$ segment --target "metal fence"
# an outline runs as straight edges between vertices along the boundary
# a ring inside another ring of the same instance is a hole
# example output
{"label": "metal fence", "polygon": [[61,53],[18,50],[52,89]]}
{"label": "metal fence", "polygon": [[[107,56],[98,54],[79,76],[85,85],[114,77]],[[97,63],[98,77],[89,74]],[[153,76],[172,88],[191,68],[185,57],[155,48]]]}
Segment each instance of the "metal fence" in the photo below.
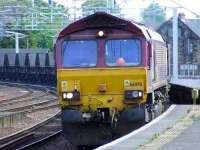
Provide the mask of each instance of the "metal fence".
{"label": "metal fence", "polygon": [[[31,48],[29,49],[20,49],[20,51],[18,52],[23,53],[46,53],[50,52],[50,49],[46,48],[47,49],[43,48],[40,49],[40,48],[35,49]],[[15,53],[15,49],[4,48],[0,48],[0,53]]]}

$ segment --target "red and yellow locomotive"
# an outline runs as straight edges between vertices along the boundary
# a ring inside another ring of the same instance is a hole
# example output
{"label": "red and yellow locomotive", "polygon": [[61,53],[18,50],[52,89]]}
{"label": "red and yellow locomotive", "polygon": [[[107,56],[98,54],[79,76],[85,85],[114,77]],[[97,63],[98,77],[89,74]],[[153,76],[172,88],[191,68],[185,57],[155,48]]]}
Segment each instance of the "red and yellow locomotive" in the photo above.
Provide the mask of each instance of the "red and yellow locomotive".
{"label": "red and yellow locomotive", "polygon": [[[62,117],[63,129],[68,138],[73,139],[72,143],[78,145],[91,144],[97,144],[98,138],[103,138],[102,143],[106,142],[104,134],[108,134],[109,125],[112,131],[120,122],[126,122],[123,124],[128,124],[128,122],[143,121],[149,121],[153,115],[157,113],[157,108],[161,108],[166,98],[165,88],[167,84],[167,50],[164,42],[161,36],[157,33],[149,29],[142,25],[101,12],[99,12],[79,20],[69,25],[60,32],[55,45],[56,51],[57,79],[57,85],[59,100],[62,110]],[[87,127],[88,129],[82,138],[81,135]],[[100,132],[100,128],[104,128],[105,132]],[[106,124],[105,129],[103,124]],[[99,137],[95,134],[101,135]]]}

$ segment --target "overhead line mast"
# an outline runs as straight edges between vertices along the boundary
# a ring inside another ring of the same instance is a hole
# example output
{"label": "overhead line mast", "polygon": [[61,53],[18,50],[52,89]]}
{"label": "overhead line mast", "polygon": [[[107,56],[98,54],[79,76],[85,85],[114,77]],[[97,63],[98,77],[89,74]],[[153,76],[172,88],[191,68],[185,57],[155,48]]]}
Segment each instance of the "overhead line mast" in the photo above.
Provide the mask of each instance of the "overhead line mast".
{"label": "overhead line mast", "polygon": [[173,32],[173,79],[176,79],[174,80],[178,79],[178,14],[177,9],[175,6],[173,9],[173,26],[172,24],[173,28],[172,26]]}

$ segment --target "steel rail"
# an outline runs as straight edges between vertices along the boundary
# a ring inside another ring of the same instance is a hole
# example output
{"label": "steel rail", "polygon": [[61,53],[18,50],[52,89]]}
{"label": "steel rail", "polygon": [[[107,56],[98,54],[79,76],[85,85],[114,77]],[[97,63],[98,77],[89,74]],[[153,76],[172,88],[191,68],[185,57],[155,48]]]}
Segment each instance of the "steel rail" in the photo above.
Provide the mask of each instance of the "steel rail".
{"label": "steel rail", "polygon": [[[34,96],[34,94],[32,98],[31,96],[33,95],[30,95],[34,93],[33,90],[31,94],[27,94],[26,96],[22,96],[16,97],[11,100],[12,99],[8,99],[1,101],[0,102],[0,107],[4,107],[3,106],[15,104],[21,102],[33,100],[46,96],[47,96],[47,93],[42,94],[44,95],[38,95],[37,93],[37,96]],[[25,98],[27,99],[24,99]]]}
{"label": "steel rail", "polygon": [[[23,98],[29,97],[33,92],[33,91],[29,89],[28,92],[29,93],[23,94],[23,95],[11,98],[10,98],[3,100],[0,101],[0,104],[10,101],[12,101]],[[23,87],[23,89],[24,89],[24,88]]]}
{"label": "steel rail", "polygon": [[12,140],[23,136],[41,127],[50,122],[59,116],[60,116],[61,112],[60,111],[58,112],[54,115],[50,117],[45,120],[41,121],[38,123],[30,127],[26,128],[23,130],[21,130],[17,132],[12,134],[5,137],[0,138],[0,145],[7,143],[10,141],[12,141]]}
{"label": "steel rail", "polygon": [[40,106],[43,105],[50,103],[52,103],[57,99],[49,99],[47,100],[46,100],[39,102],[36,101],[36,102],[30,104],[24,105],[18,107],[6,108],[4,110],[2,106],[1,108],[1,112],[9,112],[7,111],[11,112],[14,112],[20,110],[22,110],[23,112],[23,108],[25,112],[26,109],[30,110],[35,108],[34,107]]}
{"label": "steel rail", "polygon": [[29,134],[24,135],[18,138],[11,140],[13,141],[9,141],[9,142],[4,144],[0,146],[0,150],[8,150],[12,149],[26,141],[31,139],[35,136],[34,135],[33,133],[29,133]]}
{"label": "steel rail", "polygon": [[[20,141],[24,141],[26,136],[31,137],[32,135],[31,131],[32,132],[33,132],[38,129],[41,128],[52,121],[60,116],[61,112],[60,110],[59,112],[58,112],[52,116],[42,121],[41,121],[35,125],[32,126],[17,132],[12,134],[5,137],[0,138],[0,149],[6,150],[5,149],[5,148],[11,146],[11,148],[13,144],[20,143]],[[6,84],[18,86],[19,85],[26,86],[38,89],[43,89],[45,88],[47,92],[54,94],[52,95],[56,95],[56,89],[55,87],[51,87],[38,85],[25,84],[17,83],[4,82],[0,82],[0,84]],[[59,104],[53,104],[43,107],[44,108],[48,108],[57,106]],[[43,108],[36,108],[38,110]],[[25,110],[28,112],[31,110]],[[28,138],[27,139],[28,141]]]}
{"label": "steel rail", "polygon": [[[55,92],[55,88],[48,88],[44,86],[41,89],[41,86],[39,86],[40,92],[42,91],[42,93],[39,93],[39,97],[37,92],[36,95],[28,94],[24,96],[20,96],[19,99],[21,98],[23,99],[19,100],[16,98],[14,98],[11,102],[8,100],[6,100],[2,103],[0,103],[1,112],[5,112],[20,113],[29,113],[45,109],[56,107],[58,107],[58,103],[56,103],[56,98],[52,97],[48,97],[50,96],[50,93],[54,95],[56,94]],[[3,85],[18,87],[19,85],[27,89],[27,86],[30,92],[31,91],[32,91],[32,94],[35,93],[31,90],[30,90],[30,86],[31,86],[32,89],[36,89],[38,90],[38,87],[30,85],[24,84],[15,83],[5,82],[0,82]],[[27,97],[27,96],[31,96],[32,97]],[[28,101],[28,104],[25,102]],[[20,102],[20,106],[19,104]],[[45,99],[42,99],[43,98]]]}
{"label": "steel rail", "polygon": [[54,133],[39,140],[26,145],[20,148],[16,149],[17,150],[21,150],[30,149],[36,146],[41,145],[48,142],[50,140],[51,140],[56,137],[60,135],[61,135],[62,131],[63,130],[60,130]]}

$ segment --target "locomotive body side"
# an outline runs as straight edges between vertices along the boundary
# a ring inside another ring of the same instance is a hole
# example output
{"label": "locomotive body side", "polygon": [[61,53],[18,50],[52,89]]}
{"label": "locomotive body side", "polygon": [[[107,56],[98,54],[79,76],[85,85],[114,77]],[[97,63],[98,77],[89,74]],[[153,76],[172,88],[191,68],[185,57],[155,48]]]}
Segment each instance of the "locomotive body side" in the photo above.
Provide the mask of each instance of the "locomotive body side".
{"label": "locomotive body side", "polygon": [[151,43],[152,56],[150,68],[148,74],[149,80],[149,84],[150,82],[148,89],[149,87],[149,93],[151,93],[156,90],[162,87],[167,85],[168,75],[168,63],[167,48],[164,42],[160,41],[152,40]]}

